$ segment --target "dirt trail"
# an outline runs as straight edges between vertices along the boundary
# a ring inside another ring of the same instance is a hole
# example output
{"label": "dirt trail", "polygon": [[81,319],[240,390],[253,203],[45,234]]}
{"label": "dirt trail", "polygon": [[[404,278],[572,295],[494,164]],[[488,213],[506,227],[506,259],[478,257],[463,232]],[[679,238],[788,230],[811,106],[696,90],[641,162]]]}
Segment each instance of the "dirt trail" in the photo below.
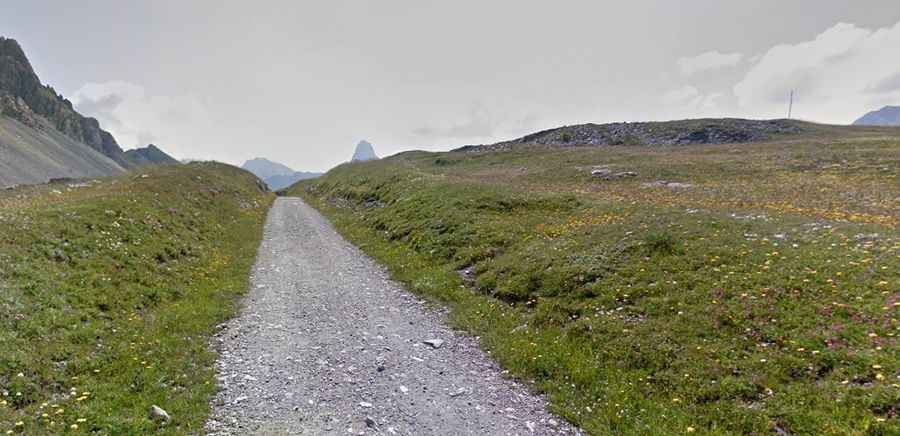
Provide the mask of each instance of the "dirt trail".
{"label": "dirt trail", "polygon": [[[545,400],[501,376],[502,372],[471,338],[451,331],[443,321],[445,315],[429,308],[390,279],[382,268],[336,233],[324,218],[297,198],[279,198],[271,210],[251,281],[251,290],[238,317],[228,322],[216,337],[221,354],[216,368],[223,389],[215,400],[207,431],[216,434],[519,435],[579,434],[569,424],[547,412]],[[422,342],[433,339],[444,341],[436,348]]]}

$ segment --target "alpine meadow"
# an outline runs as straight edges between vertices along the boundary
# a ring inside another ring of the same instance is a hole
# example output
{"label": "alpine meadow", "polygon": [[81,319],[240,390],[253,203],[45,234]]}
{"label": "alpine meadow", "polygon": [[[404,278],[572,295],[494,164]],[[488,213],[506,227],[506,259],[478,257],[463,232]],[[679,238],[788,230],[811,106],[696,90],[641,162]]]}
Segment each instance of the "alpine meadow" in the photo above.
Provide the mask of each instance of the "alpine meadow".
{"label": "alpine meadow", "polygon": [[0,3],[0,435],[649,436],[900,436],[900,9],[896,0],[751,2],[635,0],[625,2],[421,1],[91,1],[9,0]]}
{"label": "alpine meadow", "polygon": [[317,180],[302,182],[282,194],[301,196],[324,213],[346,237],[382,263],[411,290],[452,308],[452,324],[479,337],[484,347],[510,372],[550,396],[554,410],[592,434],[674,434],[688,432],[716,434],[891,434],[896,430],[900,388],[897,314],[900,310],[900,245],[897,210],[900,131],[893,128],[841,128],[798,123],[804,133],[773,142],[728,145],[568,147],[523,144],[494,151],[471,149],[446,153],[406,152],[378,162],[344,164]]}

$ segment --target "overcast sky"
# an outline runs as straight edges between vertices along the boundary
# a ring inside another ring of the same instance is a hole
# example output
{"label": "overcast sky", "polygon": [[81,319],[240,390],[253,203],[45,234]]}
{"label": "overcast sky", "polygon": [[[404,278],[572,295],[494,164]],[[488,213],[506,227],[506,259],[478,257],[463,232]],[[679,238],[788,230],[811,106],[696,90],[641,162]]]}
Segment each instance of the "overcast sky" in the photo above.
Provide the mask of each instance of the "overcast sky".
{"label": "overcast sky", "polygon": [[365,1],[81,0],[77,1],[5,0],[0,5],[0,34],[19,40],[43,81],[71,99],[84,114],[97,117],[126,149],[152,142],[179,158],[215,159],[238,164],[251,157],[263,156],[302,170],[324,170],[349,159],[358,140],[368,139],[382,156],[408,149],[441,150],[460,145],[495,142],[566,123],[675,119],[704,116],[785,117],[789,90],[797,90],[796,117],[822,122],[849,123],[869,110],[900,103],[900,8],[897,1],[761,0],[747,2],[703,1],[485,1],[453,0]]}

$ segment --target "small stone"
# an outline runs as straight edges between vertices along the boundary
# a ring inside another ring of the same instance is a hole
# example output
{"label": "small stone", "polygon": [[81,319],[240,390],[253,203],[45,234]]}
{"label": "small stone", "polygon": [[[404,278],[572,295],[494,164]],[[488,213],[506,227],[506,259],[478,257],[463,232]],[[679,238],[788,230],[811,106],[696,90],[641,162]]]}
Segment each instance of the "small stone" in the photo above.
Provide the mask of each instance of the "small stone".
{"label": "small stone", "polygon": [[366,422],[367,427],[374,428],[376,425],[376,421],[371,417],[367,416],[365,419],[365,424]]}
{"label": "small stone", "polygon": [[514,334],[518,333],[522,331],[526,331],[528,328],[527,322],[526,324],[523,324],[515,328],[510,331],[510,334]]}
{"label": "small stone", "polygon": [[605,168],[596,168],[591,171],[592,178],[593,177],[599,178],[603,178],[605,179],[611,176],[611,174],[612,174],[610,170]]}
{"label": "small stone", "polygon": [[158,406],[152,405],[150,409],[150,418],[156,421],[168,422],[171,418],[166,411]]}
{"label": "small stone", "polygon": [[373,404],[368,402],[360,402],[359,404],[360,406],[365,408],[369,408],[373,407]]}
{"label": "small stone", "polygon": [[423,341],[423,343],[430,346],[434,349],[437,349],[441,347],[444,343],[444,341],[440,339],[430,339]]}
{"label": "small stone", "polygon": [[878,240],[880,235],[876,233],[871,233],[873,234],[858,234],[854,236],[854,240],[857,241],[873,241]]}

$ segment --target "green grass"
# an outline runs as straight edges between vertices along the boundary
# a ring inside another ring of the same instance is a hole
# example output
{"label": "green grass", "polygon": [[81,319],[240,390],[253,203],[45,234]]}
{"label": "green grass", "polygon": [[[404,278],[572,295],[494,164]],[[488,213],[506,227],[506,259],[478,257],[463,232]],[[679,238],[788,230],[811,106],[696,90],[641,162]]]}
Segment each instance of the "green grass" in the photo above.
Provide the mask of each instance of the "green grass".
{"label": "green grass", "polygon": [[[65,184],[40,185],[0,192],[0,418],[0,431],[25,434],[68,433],[135,434],[163,433],[180,434],[201,432],[216,385],[209,339],[216,325],[235,313],[237,299],[244,293],[271,195],[259,190],[253,175],[226,165],[208,163],[150,169],[113,179],[101,179],[87,187],[70,187]],[[147,414],[152,403],[160,406],[173,417],[166,426],[152,421]]]}
{"label": "green grass", "polygon": [[[764,144],[657,148],[611,147],[548,150],[537,146],[495,153],[406,153],[376,162],[342,165],[319,179],[294,185],[285,194],[300,195],[323,212],[345,236],[388,267],[409,289],[450,307],[453,324],[480,337],[481,343],[511,373],[549,396],[554,410],[592,434],[769,434],[779,429],[794,434],[900,434],[900,323],[900,239],[898,231],[900,140],[896,131],[828,128],[802,139]],[[597,165],[639,173],[638,177],[606,182],[591,179],[590,168]],[[692,184],[682,189],[647,185],[660,179]],[[474,280],[464,280],[457,270],[472,268]]]}

